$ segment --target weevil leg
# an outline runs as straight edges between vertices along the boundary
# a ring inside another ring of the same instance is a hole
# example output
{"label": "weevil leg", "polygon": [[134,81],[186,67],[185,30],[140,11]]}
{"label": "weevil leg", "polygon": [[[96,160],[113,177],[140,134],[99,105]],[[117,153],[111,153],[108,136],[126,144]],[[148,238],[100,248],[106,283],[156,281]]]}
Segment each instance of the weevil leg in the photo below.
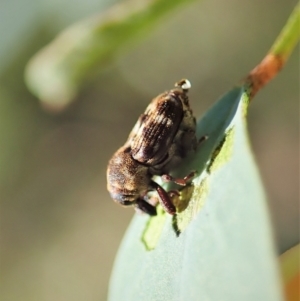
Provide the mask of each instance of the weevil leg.
{"label": "weevil leg", "polygon": [[171,198],[167,192],[158,184],[152,180],[151,185],[158,193],[159,197],[159,201],[165,211],[171,215],[175,215],[176,213],[176,208],[172,202]]}
{"label": "weevil leg", "polygon": [[205,141],[210,137],[207,135],[205,135],[201,137],[198,141],[198,147]]}
{"label": "weevil leg", "polygon": [[178,185],[182,186],[186,186],[186,185],[189,181],[195,177],[196,173],[196,171],[191,171],[188,175],[183,178],[175,178],[168,174],[165,174],[161,176],[162,180],[165,182],[173,182]]}
{"label": "weevil leg", "polygon": [[156,207],[155,207],[144,200],[142,199],[138,199],[136,202],[136,209],[148,214],[151,216],[156,216],[157,214]]}
{"label": "weevil leg", "polygon": [[[186,186],[189,181],[195,177],[196,173],[196,171],[191,171],[188,175],[183,178],[175,178],[168,174],[163,174],[161,177],[164,182],[172,182],[178,185],[182,186]],[[197,147],[201,146],[205,140],[206,141],[209,138],[208,135],[203,135],[198,141]]]}

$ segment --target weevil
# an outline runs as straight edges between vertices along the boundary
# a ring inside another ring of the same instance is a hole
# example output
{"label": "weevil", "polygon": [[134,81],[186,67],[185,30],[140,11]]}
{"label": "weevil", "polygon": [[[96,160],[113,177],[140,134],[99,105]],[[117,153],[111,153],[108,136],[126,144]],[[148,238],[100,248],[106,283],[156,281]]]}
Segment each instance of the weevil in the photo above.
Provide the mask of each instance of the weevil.
{"label": "weevil", "polygon": [[156,208],[148,194],[151,191],[157,191],[158,195],[158,200],[166,212],[172,215],[176,214],[176,209],[172,201],[171,194],[175,192],[168,192],[160,185],[153,180],[153,176],[161,176],[164,181],[172,181],[180,185],[185,185],[194,174],[193,172],[189,175],[182,179],[176,179],[169,175],[170,171],[190,152],[195,151],[197,146],[196,129],[196,121],[191,110],[187,93],[191,85],[188,80],[184,79],[175,84],[175,88],[159,95],[152,100],[144,112],[139,118],[124,145],[113,155],[108,164],[107,173],[107,188],[113,200],[118,203],[124,206],[133,206],[139,211],[145,212],[150,215],[156,215]]}

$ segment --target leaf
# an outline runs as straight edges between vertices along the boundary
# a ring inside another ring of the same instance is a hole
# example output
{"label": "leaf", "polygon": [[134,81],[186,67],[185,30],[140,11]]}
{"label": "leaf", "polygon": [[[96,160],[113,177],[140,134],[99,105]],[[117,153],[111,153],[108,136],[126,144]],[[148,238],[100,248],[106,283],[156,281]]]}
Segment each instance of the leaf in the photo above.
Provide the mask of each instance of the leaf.
{"label": "leaf", "polygon": [[[109,301],[126,300],[158,301],[163,300],[240,301],[267,300],[273,301],[282,300],[282,295],[270,225],[263,188],[250,149],[246,129],[245,115],[249,98],[243,86],[232,90],[220,99],[203,117],[198,123],[197,133],[199,137],[207,135],[208,139],[202,144],[195,156],[185,161],[179,168],[181,174],[196,168],[200,175],[193,181],[193,185],[183,191],[184,198],[178,201],[186,205],[175,219],[161,211],[157,217],[152,218],[136,215],[131,224],[120,247],[111,278],[109,293]],[[192,195],[189,201],[185,199],[187,195]]]}
{"label": "leaf", "polygon": [[44,105],[57,110],[62,110],[72,102],[81,86],[94,74],[98,71],[103,70],[105,66],[131,42],[135,41],[144,34],[174,9],[181,5],[189,3],[191,1],[181,0],[129,0],[116,4],[104,13],[96,15],[72,25],[62,32],[48,45],[37,53],[29,62],[26,68],[25,77],[28,88],[41,100]]}

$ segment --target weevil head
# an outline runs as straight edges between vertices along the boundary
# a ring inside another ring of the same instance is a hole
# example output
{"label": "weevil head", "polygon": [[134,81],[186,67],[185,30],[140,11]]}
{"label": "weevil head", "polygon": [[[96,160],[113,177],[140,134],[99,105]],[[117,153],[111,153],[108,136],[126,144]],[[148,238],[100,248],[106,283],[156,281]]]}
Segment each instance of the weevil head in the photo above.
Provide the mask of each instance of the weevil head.
{"label": "weevil head", "polygon": [[131,157],[130,148],[128,147],[122,147],[115,153],[109,162],[107,170],[107,188],[113,200],[121,205],[126,206],[135,206],[138,200],[147,193],[151,180],[151,176],[148,171],[148,167],[142,165]]}

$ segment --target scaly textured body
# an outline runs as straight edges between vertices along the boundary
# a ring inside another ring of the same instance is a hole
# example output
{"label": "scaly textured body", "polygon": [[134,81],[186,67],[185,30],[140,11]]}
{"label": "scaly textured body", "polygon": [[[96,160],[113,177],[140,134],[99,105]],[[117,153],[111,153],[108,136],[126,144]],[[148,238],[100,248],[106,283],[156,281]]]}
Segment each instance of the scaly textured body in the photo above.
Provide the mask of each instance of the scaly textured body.
{"label": "scaly textured body", "polygon": [[189,105],[189,100],[187,94],[190,84],[187,80],[182,80],[176,84],[176,88],[161,94],[153,99],[139,119],[130,134],[124,146],[119,149],[113,156],[109,162],[107,172],[107,187],[113,200],[124,206],[133,206],[151,215],[156,215],[156,208],[147,202],[147,193],[152,190],[156,190],[159,195],[159,200],[165,210],[171,214],[176,214],[176,209],[167,192],[159,185],[152,180],[153,175],[161,175],[168,174],[172,168],[178,164],[187,154],[187,153],[196,149],[197,143],[195,132],[196,126],[196,122]]}

